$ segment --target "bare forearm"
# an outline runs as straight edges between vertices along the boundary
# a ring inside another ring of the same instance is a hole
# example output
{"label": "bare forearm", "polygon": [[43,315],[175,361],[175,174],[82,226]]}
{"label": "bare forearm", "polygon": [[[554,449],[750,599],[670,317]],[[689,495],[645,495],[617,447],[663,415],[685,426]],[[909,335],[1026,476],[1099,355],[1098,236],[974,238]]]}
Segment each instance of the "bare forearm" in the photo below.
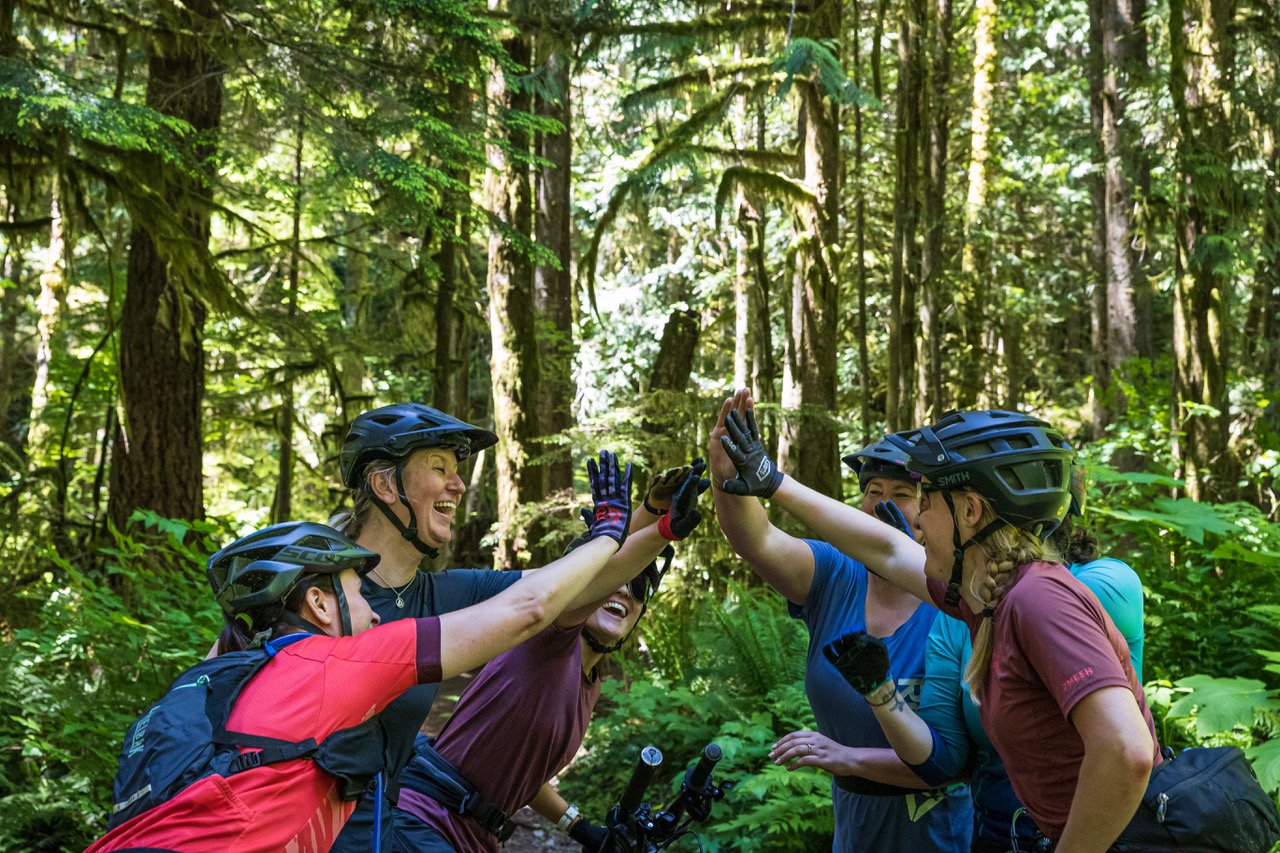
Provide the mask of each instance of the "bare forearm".
{"label": "bare forearm", "polygon": [[650,525],[629,535],[621,547],[608,561],[605,566],[566,609],[572,610],[592,605],[597,605],[621,586],[632,580],[651,562],[656,558],[666,544],[656,525]]}
{"label": "bare forearm", "polygon": [[547,781],[539,790],[529,804],[531,808],[544,818],[553,823],[557,822],[567,809],[568,804],[551,783]]}
{"label": "bare forearm", "polygon": [[768,535],[771,524],[764,506],[758,498],[729,495],[715,487],[713,495],[717,518],[725,536],[735,553],[750,562],[763,557],[767,548]]}
{"label": "bare forearm", "polygon": [[897,756],[907,763],[919,764],[928,759],[932,751],[933,741],[928,724],[918,716],[892,682],[888,682],[866,698],[875,716]]}
{"label": "bare forearm", "polygon": [[874,572],[904,590],[925,601],[930,602],[924,571],[924,549],[902,533],[870,515],[820,493],[791,478],[785,478],[773,496],[773,501],[812,530],[821,538],[863,563]]}
{"label": "bare forearm", "polygon": [[855,775],[873,781],[903,787],[925,789],[929,788],[903,761],[893,749],[871,748],[858,748],[853,750],[854,756],[851,771],[848,775]]}

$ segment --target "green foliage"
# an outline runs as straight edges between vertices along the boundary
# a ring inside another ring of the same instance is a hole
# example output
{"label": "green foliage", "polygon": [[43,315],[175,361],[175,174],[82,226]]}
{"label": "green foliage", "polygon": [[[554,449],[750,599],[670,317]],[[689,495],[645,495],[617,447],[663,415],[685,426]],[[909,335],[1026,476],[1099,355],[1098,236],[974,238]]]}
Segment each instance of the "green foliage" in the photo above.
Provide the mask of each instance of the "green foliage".
{"label": "green foliage", "polygon": [[801,625],[787,616],[784,603],[770,591],[730,585],[726,595],[705,592],[682,598],[677,613],[668,613],[664,604],[645,621],[642,629],[648,657],[628,662],[626,680],[607,680],[581,756],[562,779],[562,791],[592,815],[603,815],[622,793],[640,748],[649,743],[663,750],[665,761],[648,796],[652,802],[669,801],[664,792],[678,790],[678,778],[708,742],[716,742],[725,752],[714,777],[733,781],[734,787],[714,809],[711,821],[698,827],[703,850],[813,850],[829,844],[833,827],[830,776],[813,770],[787,771],[768,760],[770,746],[785,733],[815,726],[802,683],[807,638]]}
{"label": "green foliage", "polygon": [[216,527],[203,522],[190,523],[142,513],[135,519],[145,525],[129,536],[113,531],[113,543],[101,550],[106,562],[100,570],[85,572],[50,551],[43,555],[48,570],[18,596],[30,609],[31,617],[10,625],[0,648],[0,669],[9,674],[0,685],[0,742],[13,745],[0,755],[0,850],[79,850],[104,830],[119,745],[126,729],[179,673],[202,658],[220,628],[221,616],[209,597],[203,567]]}

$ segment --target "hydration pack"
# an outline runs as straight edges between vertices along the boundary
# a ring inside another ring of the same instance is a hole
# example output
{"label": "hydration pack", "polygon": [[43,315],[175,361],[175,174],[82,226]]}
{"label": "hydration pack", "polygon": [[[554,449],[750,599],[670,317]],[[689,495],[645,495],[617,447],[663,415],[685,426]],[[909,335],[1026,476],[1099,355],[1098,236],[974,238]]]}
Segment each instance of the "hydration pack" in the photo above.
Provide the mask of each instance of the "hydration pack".
{"label": "hydration pack", "polygon": [[[352,802],[373,788],[376,777],[385,765],[386,737],[379,714],[355,726],[336,731],[319,743],[312,738],[296,742],[226,730],[226,723],[243,687],[286,645],[312,635],[300,632],[269,642],[261,649],[231,652],[201,662],[178,677],[161,699],[133,723],[126,733],[113,786],[113,803],[108,825],[110,830],[170,799],[198,780],[216,774],[225,777],[261,766],[305,757],[338,780],[341,799]],[[242,748],[259,750],[241,753]]]}

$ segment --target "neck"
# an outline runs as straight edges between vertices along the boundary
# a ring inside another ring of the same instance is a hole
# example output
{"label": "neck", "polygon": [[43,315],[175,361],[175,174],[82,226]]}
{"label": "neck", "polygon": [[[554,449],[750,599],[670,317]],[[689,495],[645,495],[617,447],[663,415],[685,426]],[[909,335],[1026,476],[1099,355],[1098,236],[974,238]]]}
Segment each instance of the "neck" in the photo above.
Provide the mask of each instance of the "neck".
{"label": "neck", "polygon": [[412,581],[424,556],[379,514],[371,514],[356,540],[358,544],[381,556],[374,572],[367,576],[375,583],[398,588]]}
{"label": "neck", "polygon": [[582,670],[585,675],[589,676],[603,658],[603,654],[592,649],[584,638],[580,638],[581,655],[582,663]]}

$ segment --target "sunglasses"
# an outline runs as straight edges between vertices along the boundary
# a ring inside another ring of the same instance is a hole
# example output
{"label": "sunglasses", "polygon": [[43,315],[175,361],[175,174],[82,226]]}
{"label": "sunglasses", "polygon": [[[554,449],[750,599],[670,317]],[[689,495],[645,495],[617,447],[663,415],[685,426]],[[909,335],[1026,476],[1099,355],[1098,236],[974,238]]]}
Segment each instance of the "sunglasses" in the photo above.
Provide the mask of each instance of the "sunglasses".
{"label": "sunglasses", "polygon": [[674,557],[674,550],[668,545],[658,556],[662,563],[660,568],[657,560],[649,564],[641,573],[627,584],[629,595],[638,602],[646,604],[656,592]]}

